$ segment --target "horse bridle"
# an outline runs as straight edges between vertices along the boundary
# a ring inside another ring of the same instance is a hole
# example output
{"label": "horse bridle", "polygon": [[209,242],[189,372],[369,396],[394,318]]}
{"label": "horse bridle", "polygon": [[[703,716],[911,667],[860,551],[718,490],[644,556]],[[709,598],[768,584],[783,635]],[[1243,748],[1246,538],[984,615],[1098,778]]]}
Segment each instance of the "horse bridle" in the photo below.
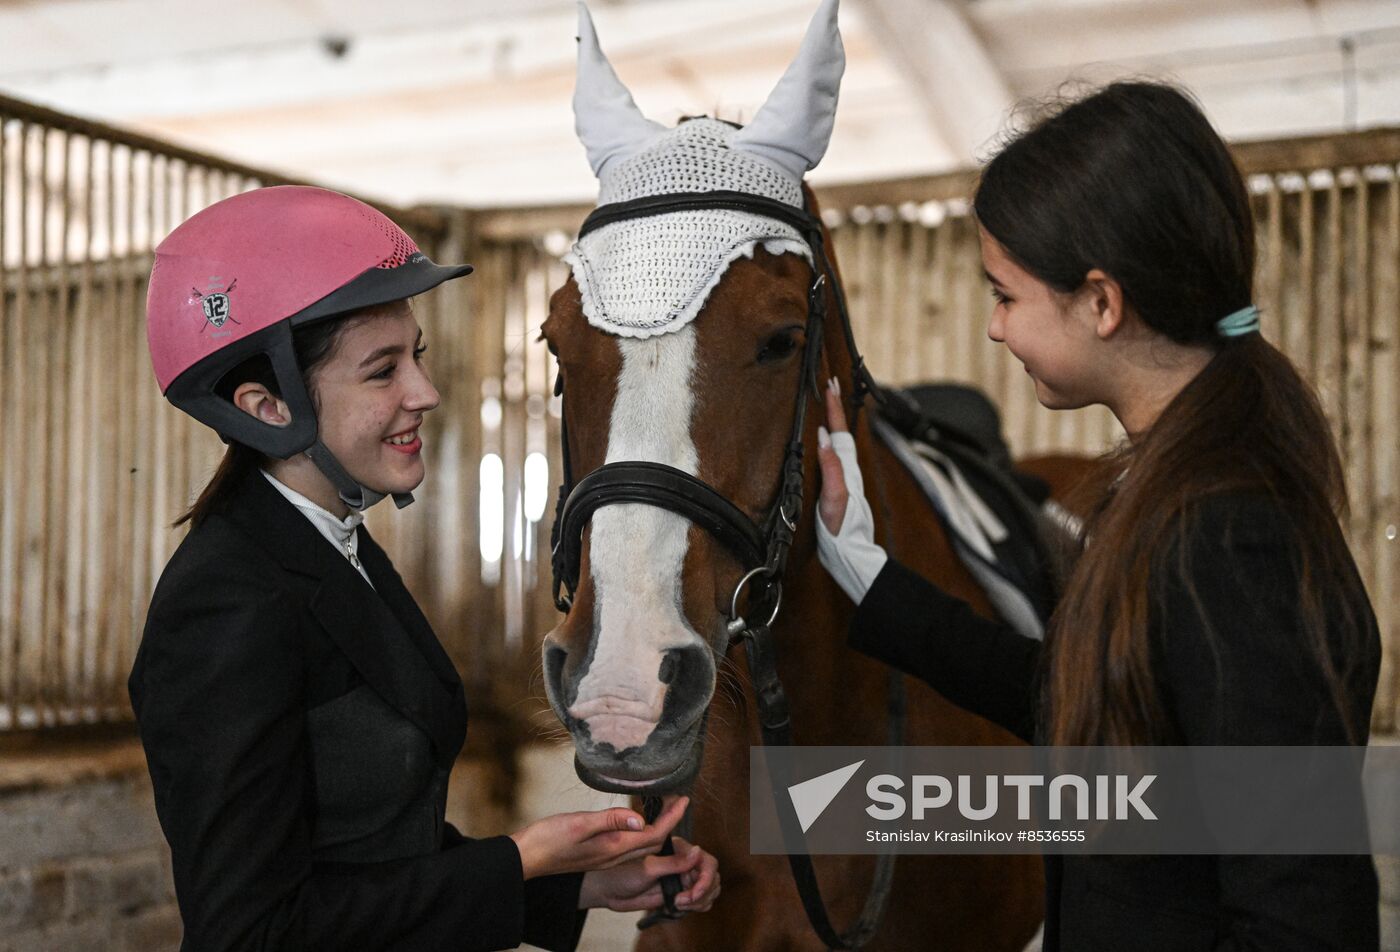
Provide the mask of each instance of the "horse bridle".
{"label": "horse bridle", "polygon": [[[730,602],[735,608],[745,587],[751,587],[750,604],[764,604],[774,620],[781,595],[781,580],[802,507],[803,487],[803,433],[809,392],[814,392],[827,306],[826,289],[832,290],[854,363],[853,403],[858,407],[865,393],[877,390],[855,348],[844,298],[825,251],[821,222],[806,209],[762,196],[730,191],[665,194],[600,206],[583,222],[578,237],[615,222],[685,210],[722,209],[742,211],[779,220],[798,230],[813,250],[815,275],[808,291],[806,334],[795,411],[776,497],[764,521],[757,523],[711,486],[691,474],[665,464],[643,461],[621,461],[602,465],[573,485],[567,438],[562,438],[564,473],[552,536],[555,605],[562,611],[568,612],[578,580],[582,533],[597,508],[618,503],[639,503],[657,506],[682,515],[711,534],[737,558],[746,571]],[[731,612],[731,642],[741,634],[743,618]],[[555,390],[562,397],[562,376]]]}
{"label": "horse bridle", "polygon": [[[827,293],[833,298],[852,364],[852,422],[867,393],[883,404],[884,395],[865,367],[856,346],[844,295],[827,253],[822,223],[809,209],[747,193],[723,190],[664,194],[599,206],[585,219],[578,237],[615,222],[687,210],[724,209],[759,215],[788,224],[802,234],[813,254],[813,279],[808,289],[806,332],[792,427],[785,451],[778,491],[765,518],[757,523],[721,493],[690,473],[653,461],[620,461],[601,465],[574,484],[566,429],[561,425],[563,476],[551,538],[555,606],[568,613],[579,581],[583,529],[602,506],[628,503],[652,505],[681,515],[710,534],[735,556],[745,571],[732,594],[726,650],[737,640],[745,644],[764,746],[791,746],[791,727],[785,693],[776,669],[776,651],[771,629],[781,608],[782,579],[803,506],[803,436],[809,395],[820,392],[816,379],[827,312]],[[809,854],[801,851],[802,832],[779,799],[779,813],[791,865],[808,918],[821,939],[832,949],[858,949],[877,932],[893,879],[894,853],[880,855],[870,894],[854,927],[838,935],[828,918]],[[903,744],[904,709],[903,682],[897,673],[890,672],[890,746]],[[666,877],[666,917],[678,917],[672,901],[680,886],[676,877]],[[748,616],[767,620],[753,624],[740,611],[740,600],[748,589]],[[647,802],[648,822],[659,810],[659,798]],[[562,374],[556,382],[555,394],[563,398]],[[774,774],[774,790],[784,789]]]}

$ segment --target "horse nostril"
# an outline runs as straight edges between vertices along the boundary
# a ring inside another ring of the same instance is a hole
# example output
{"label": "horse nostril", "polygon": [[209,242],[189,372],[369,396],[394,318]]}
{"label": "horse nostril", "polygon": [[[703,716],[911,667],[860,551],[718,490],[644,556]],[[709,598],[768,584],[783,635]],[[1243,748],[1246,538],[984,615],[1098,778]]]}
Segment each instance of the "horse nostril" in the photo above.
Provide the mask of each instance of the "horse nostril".
{"label": "horse nostril", "polygon": [[661,722],[673,729],[687,727],[700,717],[709,702],[714,690],[715,666],[710,648],[700,645],[685,646],[664,651],[658,670],[658,678],[666,687]]}
{"label": "horse nostril", "polygon": [[675,679],[680,667],[679,649],[673,649],[664,653],[658,672],[658,679],[665,684],[670,684]]}
{"label": "horse nostril", "polygon": [[543,665],[546,693],[564,707],[572,703],[573,692],[565,682],[564,671],[569,651],[555,644],[546,644],[544,651]]}

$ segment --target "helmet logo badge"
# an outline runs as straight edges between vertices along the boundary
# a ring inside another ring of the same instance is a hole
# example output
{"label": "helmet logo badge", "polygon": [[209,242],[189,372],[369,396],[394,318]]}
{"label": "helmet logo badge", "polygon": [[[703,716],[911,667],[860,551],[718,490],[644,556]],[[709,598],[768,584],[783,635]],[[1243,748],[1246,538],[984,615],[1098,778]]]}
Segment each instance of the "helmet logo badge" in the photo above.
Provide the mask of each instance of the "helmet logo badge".
{"label": "helmet logo badge", "polygon": [[223,279],[216,277],[210,277],[206,291],[202,292],[196,288],[192,288],[193,297],[191,304],[196,300],[200,302],[205,322],[201,327],[201,334],[208,325],[220,330],[227,322],[240,324],[231,314],[229,294],[236,288],[237,279],[221,290],[216,290]]}

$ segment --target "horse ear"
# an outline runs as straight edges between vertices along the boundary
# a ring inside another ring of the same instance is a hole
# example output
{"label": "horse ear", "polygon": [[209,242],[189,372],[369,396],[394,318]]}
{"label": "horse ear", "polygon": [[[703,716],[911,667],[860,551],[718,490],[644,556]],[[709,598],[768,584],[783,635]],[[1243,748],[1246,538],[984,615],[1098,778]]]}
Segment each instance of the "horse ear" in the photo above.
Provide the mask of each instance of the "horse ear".
{"label": "horse ear", "polygon": [[729,147],[747,151],[773,162],[799,180],[822,159],[829,143],[833,127],[840,82],[845,66],[844,50],[837,23],[838,0],[822,0],[822,4],[814,15],[797,56],[752,121],[731,138]]}
{"label": "horse ear", "polygon": [[644,117],[627,88],[620,81],[600,47],[592,20],[586,4],[579,2],[578,41],[579,45],[576,87],[573,99],[576,132],[585,149],[595,176],[600,174],[606,163],[613,159],[633,154],[666,128]]}

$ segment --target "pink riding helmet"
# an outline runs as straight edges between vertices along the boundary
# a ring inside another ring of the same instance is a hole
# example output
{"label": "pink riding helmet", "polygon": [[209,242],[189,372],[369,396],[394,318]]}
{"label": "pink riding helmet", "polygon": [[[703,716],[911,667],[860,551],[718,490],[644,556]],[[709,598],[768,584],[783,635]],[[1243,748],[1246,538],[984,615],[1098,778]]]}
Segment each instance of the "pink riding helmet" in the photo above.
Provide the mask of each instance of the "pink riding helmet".
{"label": "pink riding helmet", "polygon": [[[433,263],[395,223],[371,206],[331,190],[300,186],[278,186],[238,194],[206,208],[178,226],[157,248],[148,290],[147,331],[153,366],[162,392],[176,406],[230,439],[281,459],[306,450],[332,480],[352,507],[363,508],[368,494],[351,479],[318,440],[314,409],[294,356],[292,329],[364,307],[410,297],[473,271],[471,265],[443,266]],[[231,370],[259,352],[269,357],[293,423],[279,428],[258,421],[215,393],[216,384]]]}

